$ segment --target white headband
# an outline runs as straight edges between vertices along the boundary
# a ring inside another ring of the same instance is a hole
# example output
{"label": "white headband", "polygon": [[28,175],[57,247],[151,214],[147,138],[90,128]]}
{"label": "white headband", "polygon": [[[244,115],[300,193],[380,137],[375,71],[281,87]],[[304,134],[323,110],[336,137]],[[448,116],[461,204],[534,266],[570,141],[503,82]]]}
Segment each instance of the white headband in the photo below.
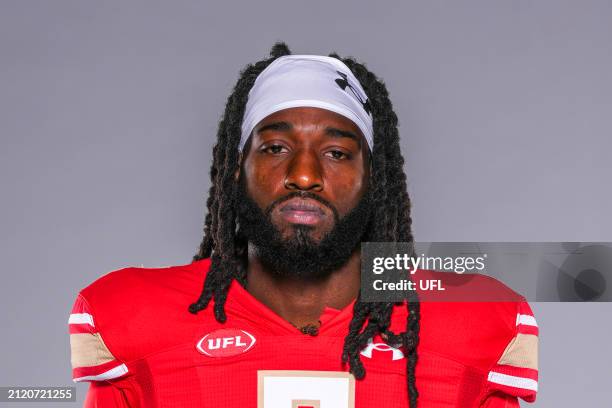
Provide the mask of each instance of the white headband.
{"label": "white headband", "polygon": [[365,137],[370,149],[373,150],[373,130],[371,108],[362,86],[350,70],[342,61],[331,57],[311,55],[290,55],[279,57],[260,73],[250,91],[242,124],[239,150],[243,149],[254,127],[267,116],[284,109],[299,107],[315,107],[335,112],[349,119],[357,125]]}

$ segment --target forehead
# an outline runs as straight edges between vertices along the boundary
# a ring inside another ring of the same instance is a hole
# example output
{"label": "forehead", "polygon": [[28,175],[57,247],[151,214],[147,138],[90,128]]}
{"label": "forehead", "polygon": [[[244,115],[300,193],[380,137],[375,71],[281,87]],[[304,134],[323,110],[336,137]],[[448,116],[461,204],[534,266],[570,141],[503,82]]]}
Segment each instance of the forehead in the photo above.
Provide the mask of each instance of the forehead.
{"label": "forehead", "polygon": [[267,116],[258,123],[253,130],[253,134],[256,134],[261,128],[272,123],[277,123],[284,122],[295,127],[303,127],[321,126],[335,128],[341,130],[345,130],[354,133],[360,140],[362,145],[367,142],[358,126],[351,120],[335,112],[324,109],[312,107],[298,107],[285,109],[273,113]]}

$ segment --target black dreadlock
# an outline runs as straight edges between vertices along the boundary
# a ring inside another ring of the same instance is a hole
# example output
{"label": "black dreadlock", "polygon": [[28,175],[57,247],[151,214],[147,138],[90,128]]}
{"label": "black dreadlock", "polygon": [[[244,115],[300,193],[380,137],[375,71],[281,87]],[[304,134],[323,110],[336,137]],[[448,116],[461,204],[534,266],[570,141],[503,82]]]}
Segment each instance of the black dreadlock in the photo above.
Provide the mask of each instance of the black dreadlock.
{"label": "black dreadlock", "polygon": [[[205,308],[214,298],[214,316],[221,324],[227,320],[224,307],[229,286],[234,278],[244,286],[246,282],[246,269],[247,241],[236,228],[238,187],[234,175],[239,165],[239,152],[238,148],[241,132],[241,125],[249,92],[259,74],[278,57],[291,54],[286,44],[278,43],[272,47],[269,58],[247,66],[242,72],[227,102],[224,114],[219,125],[216,144],[213,150],[213,163],[210,170],[211,180],[204,229],[204,236],[194,261],[212,257],[211,264],[200,298],[188,308],[192,314]],[[400,151],[397,117],[392,108],[385,84],[363,65],[350,58],[342,59],[335,53],[330,56],[341,60],[348,66],[359,81],[368,96],[373,117],[374,143],[372,158],[373,211],[369,230],[365,233],[370,242],[414,242],[411,230],[411,205],[406,186],[406,178],[403,168],[404,161]],[[379,334],[390,344],[401,347],[407,357],[407,383],[410,408],[417,408],[418,393],[415,384],[415,372],[420,323],[420,309],[418,297],[414,291],[409,291],[407,302],[408,313],[406,331],[398,334],[392,332],[389,328],[393,303],[355,302],[353,315],[343,349],[342,361],[349,364],[350,372],[358,379],[364,379],[365,370],[360,358],[360,352],[372,337]]]}

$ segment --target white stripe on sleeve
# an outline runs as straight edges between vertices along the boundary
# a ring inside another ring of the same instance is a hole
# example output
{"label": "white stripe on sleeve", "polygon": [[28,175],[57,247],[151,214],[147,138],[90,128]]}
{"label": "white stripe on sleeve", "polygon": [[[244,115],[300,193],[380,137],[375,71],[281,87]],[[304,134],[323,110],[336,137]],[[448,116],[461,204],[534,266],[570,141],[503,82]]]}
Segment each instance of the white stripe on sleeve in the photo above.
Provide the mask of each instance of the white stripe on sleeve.
{"label": "white stripe on sleeve", "polygon": [[519,314],[518,313],[517,318],[516,325],[518,326],[519,324],[531,326],[538,327],[535,317],[531,315]]}
{"label": "white stripe on sleeve", "polygon": [[85,313],[75,313],[77,314],[72,314],[70,315],[68,323],[71,324],[88,324],[93,327],[94,327],[93,317],[91,314]]}
{"label": "white stripe on sleeve", "polygon": [[518,377],[491,371],[488,376],[488,381],[499,384],[512,387],[525,389],[535,391],[537,392],[538,386],[538,381],[531,379],[522,377]]}
{"label": "white stripe on sleeve", "polygon": [[89,381],[101,381],[113,379],[122,376],[128,372],[127,366],[124,363],[118,366],[103,373],[96,375],[85,376],[73,379],[74,382]]}

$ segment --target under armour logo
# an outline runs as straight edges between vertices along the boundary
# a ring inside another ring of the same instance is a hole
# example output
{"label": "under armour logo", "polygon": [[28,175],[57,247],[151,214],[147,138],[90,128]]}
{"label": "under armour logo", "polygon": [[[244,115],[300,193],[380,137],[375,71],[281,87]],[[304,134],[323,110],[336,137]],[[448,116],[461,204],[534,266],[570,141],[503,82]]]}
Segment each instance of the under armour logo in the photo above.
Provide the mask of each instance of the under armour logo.
{"label": "under armour logo", "polygon": [[361,104],[366,113],[371,114],[371,107],[368,98],[364,95],[360,93],[358,89],[352,86],[348,81],[348,75],[339,71],[335,71],[342,77],[336,79],[335,82],[339,85],[341,89],[347,91],[347,87],[354,96]]}
{"label": "under armour logo", "polygon": [[371,339],[368,345],[359,353],[362,355],[369,358],[372,358],[373,350],[384,351],[392,351],[392,361],[399,360],[404,358],[404,353],[400,349],[391,346],[385,343],[373,343]]}

